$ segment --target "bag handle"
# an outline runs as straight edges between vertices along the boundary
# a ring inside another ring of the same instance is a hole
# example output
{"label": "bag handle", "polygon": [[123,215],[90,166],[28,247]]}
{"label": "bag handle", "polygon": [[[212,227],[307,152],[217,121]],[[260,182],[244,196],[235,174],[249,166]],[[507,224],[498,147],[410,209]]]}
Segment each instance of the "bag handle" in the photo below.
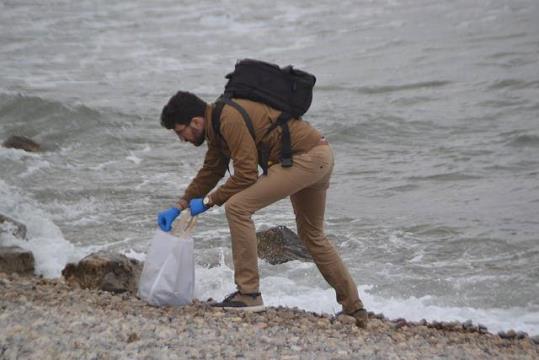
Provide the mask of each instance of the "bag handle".
{"label": "bag handle", "polygon": [[177,220],[173,226],[172,234],[180,238],[190,237],[195,227],[197,222],[196,217],[191,216],[190,211],[183,211],[178,222]]}

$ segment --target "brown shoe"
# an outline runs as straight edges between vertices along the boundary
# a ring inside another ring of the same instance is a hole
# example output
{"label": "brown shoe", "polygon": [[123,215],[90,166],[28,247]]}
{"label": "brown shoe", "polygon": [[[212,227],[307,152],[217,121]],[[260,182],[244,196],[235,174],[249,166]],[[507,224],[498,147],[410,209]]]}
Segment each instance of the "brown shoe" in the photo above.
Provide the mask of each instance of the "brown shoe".
{"label": "brown shoe", "polygon": [[363,329],[367,328],[368,320],[368,315],[367,311],[363,308],[358,310],[351,314],[355,319],[356,321],[356,326]]}
{"label": "brown shoe", "polygon": [[[340,312],[335,315],[335,318],[338,318],[340,316],[344,316],[349,317],[355,319],[355,323],[357,327],[365,329],[367,327],[368,321],[368,316],[367,311],[363,308],[362,308],[350,313],[346,313],[343,311]],[[354,321],[351,318],[350,321]]]}
{"label": "brown shoe", "polygon": [[211,305],[214,307],[218,307],[222,308],[226,310],[231,310],[253,312],[260,312],[265,310],[261,293],[257,293],[243,294],[238,291],[236,291],[225,298],[222,302]]}

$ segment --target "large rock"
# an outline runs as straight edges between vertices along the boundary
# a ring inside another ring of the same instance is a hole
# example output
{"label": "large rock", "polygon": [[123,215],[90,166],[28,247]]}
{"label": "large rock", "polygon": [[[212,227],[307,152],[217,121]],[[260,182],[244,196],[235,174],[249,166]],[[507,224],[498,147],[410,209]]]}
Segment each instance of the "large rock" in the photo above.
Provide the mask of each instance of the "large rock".
{"label": "large rock", "polygon": [[259,258],[265,259],[271,264],[279,264],[293,260],[312,261],[312,258],[303,243],[293,231],[284,226],[278,226],[257,233],[258,251]]}
{"label": "large rock", "polygon": [[29,152],[38,152],[41,150],[41,146],[37,143],[30,139],[22,136],[17,136],[15,135],[10,137],[1,145],[7,148],[11,148],[20,149]]}
{"label": "large rock", "polygon": [[99,289],[116,293],[127,292],[135,294],[138,288],[138,283],[142,269],[143,264],[137,260],[128,258],[124,255],[102,251],[88,255],[77,264],[68,263],[61,273],[70,285],[79,286],[82,288]]}
{"label": "large rock", "polygon": [[0,214],[0,233],[4,232],[8,232],[17,238],[22,239],[26,239],[27,230],[25,225],[5,215]]}
{"label": "large rock", "polygon": [[17,246],[0,246],[0,272],[8,273],[31,274],[34,272],[34,258],[32,252],[23,249]]}

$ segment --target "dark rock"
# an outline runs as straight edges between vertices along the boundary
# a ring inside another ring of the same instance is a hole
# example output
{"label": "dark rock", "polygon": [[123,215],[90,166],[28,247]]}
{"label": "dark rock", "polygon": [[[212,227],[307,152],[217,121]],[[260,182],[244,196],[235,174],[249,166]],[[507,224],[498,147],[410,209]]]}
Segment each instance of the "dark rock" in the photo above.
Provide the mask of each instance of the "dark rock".
{"label": "dark rock", "polygon": [[0,272],[8,273],[31,274],[34,272],[34,257],[31,251],[25,250],[17,246],[8,246],[4,247],[0,247]]}
{"label": "dark rock", "polygon": [[514,330],[510,330],[506,332],[500,331],[499,333],[498,331],[498,336],[504,339],[513,339],[517,338],[517,334]]}
{"label": "dark rock", "polygon": [[520,339],[518,340],[524,339],[528,337],[528,334],[526,332],[522,331],[518,331],[516,335],[517,339]]}
{"label": "dark rock", "polygon": [[0,214],[0,233],[5,232],[9,232],[13,234],[17,238],[22,239],[26,239],[27,230],[25,225],[5,215]]}
{"label": "dark rock", "polygon": [[478,327],[478,331],[483,334],[488,332],[488,328],[484,325],[483,324],[479,324]]}
{"label": "dark rock", "polygon": [[127,342],[130,343],[140,340],[140,338],[137,333],[131,333],[128,335]]}
{"label": "dark rock", "polygon": [[455,331],[459,329],[460,329],[461,324],[457,321],[453,321],[451,322],[447,322],[445,325],[446,329],[448,330]]}
{"label": "dark rock", "polygon": [[41,148],[39,144],[28,138],[21,136],[11,136],[1,145],[7,148],[11,148],[20,149],[29,152],[39,152]]}
{"label": "dark rock", "polygon": [[94,289],[98,289],[115,293],[128,292],[135,294],[138,288],[138,283],[142,269],[143,264],[137,260],[127,258],[125,255],[101,251],[89,255],[81,260],[78,264],[68,263],[61,273],[70,285],[77,285],[83,288]]}
{"label": "dark rock", "polygon": [[539,345],[539,335],[537,335],[530,338],[530,340],[534,343],[538,345]]}
{"label": "dark rock", "polygon": [[516,331],[511,329],[512,330],[510,330],[506,332],[507,338],[511,339],[515,339],[517,336],[517,335]]}
{"label": "dark rock", "polygon": [[392,321],[392,322],[394,325],[391,326],[395,329],[399,329],[401,328],[409,325],[407,321],[403,318],[399,318],[397,319]]}
{"label": "dark rock", "polygon": [[469,331],[473,329],[474,327],[472,320],[468,320],[462,324],[462,328]]}
{"label": "dark rock", "polygon": [[279,264],[294,260],[313,261],[305,246],[294,232],[284,226],[278,226],[257,233],[258,251],[258,256],[263,259],[267,260],[271,264]]}

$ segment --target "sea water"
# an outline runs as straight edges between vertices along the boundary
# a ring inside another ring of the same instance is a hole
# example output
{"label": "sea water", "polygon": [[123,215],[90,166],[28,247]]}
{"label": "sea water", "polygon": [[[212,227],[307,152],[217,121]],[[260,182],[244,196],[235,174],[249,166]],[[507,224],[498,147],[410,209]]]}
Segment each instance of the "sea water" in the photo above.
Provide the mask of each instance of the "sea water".
{"label": "sea water", "polygon": [[[173,205],[203,162],[204,149],[180,143],[174,135],[158,125],[161,108],[177,90],[190,90],[211,102],[223,91],[224,75],[232,70],[236,59],[250,57],[299,67],[317,75],[313,105],[305,117],[329,139],[337,158],[327,202],[326,231],[351,271],[367,308],[393,318],[402,317],[412,320],[471,320],[488,326],[491,331],[513,328],[539,334],[539,10],[535,0],[502,1],[497,0],[434,2],[424,0],[350,1],[278,1],[263,7],[256,1],[71,1],[5,1],[0,1],[0,142],[15,134],[29,137],[42,144],[44,151],[33,155],[20,150],[0,148],[0,212],[27,225],[28,241],[19,241],[4,231],[1,241],[31,249],[36,257],[36,273],[57,278],[65,264],[99,249],[118,251],[143,260],[156,225],[156,213]],[[340,310],[334,294],[312,263],[292,262],[275,266],[260,260],[261,288],[266,303],[331,313]],[[195,234],[197,297],[219,299],[234,289],[229,232],[222,207],[201,214]],[[295,230],[292,208],[286,199],[254,215],[257,230],[283,224]]]}

